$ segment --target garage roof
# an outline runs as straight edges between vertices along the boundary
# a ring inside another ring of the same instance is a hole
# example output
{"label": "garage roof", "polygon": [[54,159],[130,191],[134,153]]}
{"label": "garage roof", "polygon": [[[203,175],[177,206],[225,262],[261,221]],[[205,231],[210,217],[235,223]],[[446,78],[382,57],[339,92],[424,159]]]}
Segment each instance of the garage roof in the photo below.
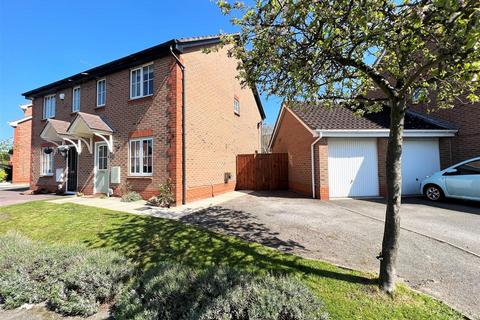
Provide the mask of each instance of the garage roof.
{"label": "garage roof", "polygon": [[[316,105],[311,105],[298,103],[293,105],[288,105],[289,109],[295,113],[304,123],[314,130],[351,130],[374,129],[389,129],[390,122],[389,111],[389,107],[385,106],[381,112],[366,114],[362,116],[357,115],[351,108],[344,106],[338,106],[329,108]],[[431,130],[458,129],[451,124],[445,121],[428,117],[415,112],[409,111],[405,118],[405,129],[410,130]]]}

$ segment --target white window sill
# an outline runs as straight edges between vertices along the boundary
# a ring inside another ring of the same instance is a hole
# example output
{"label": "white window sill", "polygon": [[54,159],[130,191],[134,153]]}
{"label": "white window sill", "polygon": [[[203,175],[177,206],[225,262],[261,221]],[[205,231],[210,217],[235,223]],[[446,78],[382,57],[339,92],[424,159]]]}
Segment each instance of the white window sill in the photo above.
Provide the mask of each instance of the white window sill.
{"label": "white window sill", "polygon": [[130,100],[135,100],[139,99],[153,96],[153,94],[148,94],[150,95],[146,95],[135,97],[130,97]]}
{"label": "white window sill", "polygon": [[126,177],[129,178],[153,178],[153,174],[145,175],[138,175],[130,174]]}
{"label": "white window sill", "polygon": [[40,177],[52,177],[53,175],[53,173],[49,174],[41,174]]}
{"label": "white window sill", "polygon": [[96,108],[101,108],[106,106],[106,104],[101,104],[103,105],[96,105]]}

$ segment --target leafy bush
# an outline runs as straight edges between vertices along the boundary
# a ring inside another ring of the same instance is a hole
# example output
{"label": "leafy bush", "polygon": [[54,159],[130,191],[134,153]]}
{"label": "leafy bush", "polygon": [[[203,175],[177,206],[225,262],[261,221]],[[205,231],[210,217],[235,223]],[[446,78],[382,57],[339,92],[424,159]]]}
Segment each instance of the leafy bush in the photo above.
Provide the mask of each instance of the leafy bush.
{"label": "leafy bush", "polygon": [[203,272],[199,272],[179,265],[165,264],[149,271],[142,277],[123,290],[114,308],[115,319],[132,319],[139,320],[143,319],[224,320],[303,320],[326,319],[327,315],[323,310],[323,304],[296,278],[265,276],[261,277],[229,269],[209,269]]}
{"label": "leafy bush", "polygon": [[114,252],[103,250],[90,250],[81,246],[70,246],[46,245],[28,240],[16,234],[0,235],[0,289],[0,306],[7,309],[15,308],[27,303],[35,303],[46,302],[49,308],[65,315],[80,315],[87,316],[97,312],[99,304],[111,301],[123,282],[132,272],[132,268],[128,261]]}
{"label": "leafy bush", "polygon": [[167,179],[166,183],[162,184],[159,185],[159,194],[160,195],[151,197],[148,201],[148,204],[154,206],[165,207],[169,208],[173,204],[175,200],[173,190],[173,186],[171,180],[172,179]]}
{"label": "leafy bush", "polygon": [[131,186],[127,181],[121,188],[121,195],[122,193],[121,201],[124,202],[132,202],[142,200],[142,197],[137,192],[133,191]]}
{"label": "leafy bush", "polygon": [[134,191],[131,191],[122,195],[121,200],[123,202],[132,202],[142,200],[142,198],[140,194]]}
{"label": "leafy bush", "polygon": [[0,182],[5,182],[7,178],[7,173],[4,169],[0,169]]}

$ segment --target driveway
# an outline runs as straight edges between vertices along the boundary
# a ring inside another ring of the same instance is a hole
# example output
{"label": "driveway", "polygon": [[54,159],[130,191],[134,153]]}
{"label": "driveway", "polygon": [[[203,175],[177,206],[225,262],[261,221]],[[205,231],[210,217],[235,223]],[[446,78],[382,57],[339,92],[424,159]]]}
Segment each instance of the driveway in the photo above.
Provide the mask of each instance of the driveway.
{"label": "driveway", "polygon": [[[182,221],[202,225],[208,228],[236,236],[307,257],[325,260],[343,266],[378,273],[379,262],[376,258],[381,249],[385,205],[380,201],[368,200],[333,200],[325,202],[306,198],[301,198],[291,193],[252,193],[224,202],[218,206],[182,217]],[[440,299],[468,315],[480,319],[480,204],[456,202],[433,204],[419,198],[405,199],[401,210],[402,220],[401,242],[398,263],[398,276],[410,286]]]}
{"label": "driveway", "polygon": [[31,201],[38,200],[42,200],[56,197],[55,195],[51,194],[27,195],[21,194],[26,191],[29,190],[29,186],[20,185],[14,186],[16,185],[10,185],[2,184],[0,187],[0,206],[18,204]]}

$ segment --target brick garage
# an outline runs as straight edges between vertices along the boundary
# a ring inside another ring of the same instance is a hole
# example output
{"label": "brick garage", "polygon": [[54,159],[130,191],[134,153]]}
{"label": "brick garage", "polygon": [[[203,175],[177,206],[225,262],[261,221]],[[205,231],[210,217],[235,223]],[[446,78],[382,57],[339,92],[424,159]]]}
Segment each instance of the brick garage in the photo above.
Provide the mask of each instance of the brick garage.
{"label": "brick garage", "polygon": [[[295,104],[288,106],[283,106],[276,123],[270,144],[271,151],[289,153],[289,186],[291,190],[310,196],[324,200],[334,197],[386,196],[386,186],[385,163],[389,123],[388,110],[362,117],[355,115],[353,111],[346,107],[324,108],[320,106]],[[418,194],[421,180],[426,176],[450,164],[452,158],[451,149],[457,130],[448,123],[412,112],[406,115],[404,141],[404,163],[402,169],[404,180],[404,194]],[[422,155],[434,159],[427,163],[419,163]],[[313,179],[315,188],[311,188]]]}
{"label": "brick garage", "polygon": [[[159,184],[165,183],[169,177],[173,184],[176,204],[180,204],[184,196],[187,201],[208,197],[235,189],[235,160],[236,154],[260,151],[260,136],[261,122],[265,116],[256,91],[242,87],[237,79],[236,60],[227,56],[226,48],[210,54],[202,52],[206,47],[218,44],[221,39],[217,36],[173,40],[23,94],[33,102],[31,188],[36,189],[43,188],[53,191],[62,183],[56,182],[56,174],[41,175],[42,147],[57,147],[39,136],[49,120],[43,119],[45,97],[53,94],[55,101],[55,119],[70,123],[78,116],[78,112],[72,112],[73,88],[80,86],[80,113],[98,116],[112,129],[113,145],[108,157],[108,169],[120,167],[120,183],[108,183],[115,195],[120,195],[127,185],[147,198],[157,193]],[[152,153],[153,170],[152,174],[136,175],[130,173],[129,142],[133,139],[151,138],[153,142]],[[89,153],[83,145],[83,150],[78,157],[78,191],[88,194],[94,193],[95,174],[94,161],[95,152]],[[145,64],[153,67],[153,94],[140,98],[131,99],[132,70]],[[172,50],[185,66],[185,133],[182,131],[182,72]],[[105,105],[97,107],[97,80],[105,79]],[[183,196],[182,162],[183,154],[182,138],[185,134],[186,192]],[[65,158],[55,151],[53,168],[67,168]],[[234,98],[240,102],[240,114],[235,114],[233,108]],[[231,181],[224,181],[225,172],[233,173]],[[103,141],[98,137],[93,136],[93,143]]]}

